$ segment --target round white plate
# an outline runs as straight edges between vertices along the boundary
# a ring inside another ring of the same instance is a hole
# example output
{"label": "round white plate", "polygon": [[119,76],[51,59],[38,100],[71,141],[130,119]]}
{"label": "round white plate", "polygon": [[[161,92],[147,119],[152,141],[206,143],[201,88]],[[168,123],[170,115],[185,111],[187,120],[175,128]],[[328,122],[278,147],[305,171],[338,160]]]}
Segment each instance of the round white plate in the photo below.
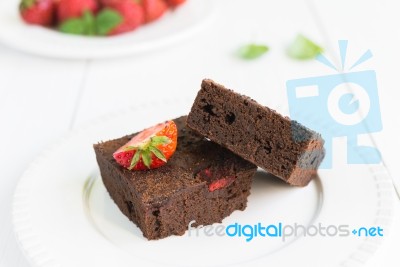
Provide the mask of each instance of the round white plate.
{"label": "round white plate", "polygon": [[[384,237],[364,237],[351,234],[347,236],[307,236],[287,237],[284,242],[281,237],[256,237],[247,243],[245,237],[207,236],[203,230],[193,231],[182,236],[172,236],[155,242],[144,239],[139,229],[124,216],[110,198],[99,176],[92,144],[100,141],[119,137],[137,131],[161,121],[189,113],[192,100],[174,99],[133,109],[101,119],[84,128],[72,133],[37,159],[22,177],[15,194],[13,214],[15,231],[22,248],[33,266],[44,267],[67,266],[81,267],[92,266],[100,267],[111,266],[125,267],[132,266],[328,266],[360,266],[377,250]],[[363,227],[381,227],[385,236],[389,230],[392,215],[393,189],[385,169],[379,165],[347,165],[336,159],[335,169],[319,171],[320,177],[303,188],[291,187],[260,170],[255,177],[246,211],[237,211],[222,221],[222,225],[227,226],[231,224],[252,225],[260,223],[266,226],[272,224],[314,226],[330,227],[330,234],[341,225],[350,231]],[[158,107],[164,113],[154,112],[154,106]]]}
{"label": "round white plate", "polygon": [[21,20],[18,11],[18,5],[21,0],[8,0],[4,1],[0,1],[0,42],[6,45],[19,50],[37,55],[60,58],[75,59],[103,58],[120,56],[142,52],[158,48],[175,43],[201,30],[210,20],[213,17],[215,1],[211,0],[188,0],[185,4],[173,11],[169,12],[159,20],[141,27],[133,32],[113,37],[106,38],[102,37],[86,37],[63,34],[53,30],[38,26],[32,26],[28,25]]}

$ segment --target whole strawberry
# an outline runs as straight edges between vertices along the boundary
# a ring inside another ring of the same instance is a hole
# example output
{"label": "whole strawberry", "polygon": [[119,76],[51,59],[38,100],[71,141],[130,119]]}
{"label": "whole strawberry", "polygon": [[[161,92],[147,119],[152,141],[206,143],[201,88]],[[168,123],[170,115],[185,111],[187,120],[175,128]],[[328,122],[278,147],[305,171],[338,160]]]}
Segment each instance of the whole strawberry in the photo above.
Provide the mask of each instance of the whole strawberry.
{"label": "whole strawberry", "polygon": [[166,2],[169,6],[174,8],[186,2],[186,0],[165,0]]}
{"label": "whole strawberry", "polygon": [[59,0],[57,11],[58,20],[59,22],[63,22],[69,19],[82,17],[85,12],[90,12],[95,13],[98,9],[98,4],[96,0]]}
{"label": "whole strawberry", "polygon": [[[115,4],[121,1],[122,0],[101,0],[97,1],[104,7],[104,6],[106,7],[110,5]],[[133,1],[135,0],[131,0]]]}
{"label": "whole strawberry", "polygon": [[157,20],[168,10],[168,7],[164,0],[142,0],[142,4],[144,11],[146,24],[147,23]]}
{"label": "whole strawberry", "polygon": [[163,166],[170,158],[176,150],[177,142],[177,125],[172,121],[168,121],[147,129],[134,136],[130,141],[116,151],[113,156],[117,163],[126,168],[132,170],[141,170],[154,169]]}
{"label": "whole strawberry", "polygon": [[110,3],[107,7],[116,11],[122,16],[122,22],[110,31],[107,35],[114,35],[123,33],[131,31],[143,24],[145,19],[144,14],[143,7],[139,4],[132,0],[122,0],[118,1],[114,1]]}
{"label": "whole strawberry", "polygon": [[54,0],[23,0],[20,4],[20,13],[23,20],[29,24],[33,24],[45,26],[49,26],[53,25],[54,21],[55,8],[55,4]]}

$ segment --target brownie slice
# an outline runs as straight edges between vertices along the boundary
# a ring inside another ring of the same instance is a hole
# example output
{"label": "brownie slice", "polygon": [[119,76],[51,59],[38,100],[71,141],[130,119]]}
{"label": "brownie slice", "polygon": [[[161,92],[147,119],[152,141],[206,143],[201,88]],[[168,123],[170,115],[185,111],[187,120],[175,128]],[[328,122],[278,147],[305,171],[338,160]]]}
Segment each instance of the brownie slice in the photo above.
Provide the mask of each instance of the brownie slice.
{"label": "brownie slice", "polygon": [[188,127],[215,142],[227,148],[238,155],[264,169],[274,175],[279,177],[291,185],[304,186],[317,174],[317,169],[324,157],[325,151],[323,147],[324,141],[319,134],[286,117],[267,107],[262,106],[248,97],[236,93],[208,79],[202,81],[201,87],[187,120]]}
{"label": "brownie slice", "polygon": [[167,164],[157,169],[142,171],[130,171],[117,164],[113,157],[113,152],[130,140],[135,134],[111,141],[101,143],[94,145],[96,156],[104,184],[112,198],[122,212],[142,230],[144,236],[149,239],[158,239],[167,237],[171,235],[183,235],[187,229],[189,222],[195,219],[196,223],[192,226],[212,224],[218,222],[236,210],[245,210],[253,176],[256,170],[256,166],[230,152],[230,151],[210,141],[186,128],[186,116],[174,120],[178,128],[178,143],[177,150]]}

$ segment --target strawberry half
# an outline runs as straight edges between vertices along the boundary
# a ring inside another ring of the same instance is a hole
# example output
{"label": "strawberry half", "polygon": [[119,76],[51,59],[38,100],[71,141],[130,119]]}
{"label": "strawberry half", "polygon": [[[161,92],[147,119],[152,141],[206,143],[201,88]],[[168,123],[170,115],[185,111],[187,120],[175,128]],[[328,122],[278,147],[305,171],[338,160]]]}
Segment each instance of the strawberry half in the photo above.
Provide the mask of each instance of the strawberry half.
{"label": "strawberry half", "polygon": [[29,24],[33,24],[45,26],[51,26],[54,22],[55,6],[55,2],[52,0],[22,0],[20,4],[20,13],[23,20]]}
{"label": "strawberry half", "polygon": [[177,144],[177,125],[172,121],[168,121],[147,129],[134,136],[130,141],[116,151],[113,156],[117,163],[130,170],[139,170],[154,169],[165,165],[166,163],[175,152]]}

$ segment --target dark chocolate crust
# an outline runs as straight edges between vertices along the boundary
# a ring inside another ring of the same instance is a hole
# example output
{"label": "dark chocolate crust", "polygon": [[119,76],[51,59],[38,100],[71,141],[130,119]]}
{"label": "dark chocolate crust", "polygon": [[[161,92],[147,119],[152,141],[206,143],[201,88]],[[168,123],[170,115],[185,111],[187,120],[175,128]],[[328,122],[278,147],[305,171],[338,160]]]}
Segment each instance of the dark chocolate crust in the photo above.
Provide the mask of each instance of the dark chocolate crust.
{"label": "dark chocolate crust", "polygon": [[[158,239],[173,235],[183,235],[187,229],[190,221],[197,221],[193,226],[206,225],[219,222],[235,210],[244,210],[246,206],[252,179],[257,167],[235,155],[228,150],[210,141],[186,128],[186,117],[182,117],[175,120],[178,128],[178,143],[177,150],[167,164],[157,169],[145,171],[130,171],[118,165],[113,158],[112,154],[121,146],[130,140],[135,134],[115,140],[101,143],[94,145],[96,156],[104,184],[112,198],[122,212],[142,230],[144,236],[149,239]],[[208,186],[211,182],[224,177],[234,177],[233,182],[224,188],[210,192]],[[214,175],[205,179],[201,174],[205,170]]]}
{"label": "dark chocolate crust", "polygon": [[215,142],[227,148],[238,155],[262,168],[292,185],[303,186],[307,185],[311,179],[317,175],[317,170],[326,153],[323,147],[324,142],[321,135],[284,116],[269,108],[262,106],[248,97],[238,94],[211,80],[205,79],[202,83],[201,87],[187,120],[188,127]]}

